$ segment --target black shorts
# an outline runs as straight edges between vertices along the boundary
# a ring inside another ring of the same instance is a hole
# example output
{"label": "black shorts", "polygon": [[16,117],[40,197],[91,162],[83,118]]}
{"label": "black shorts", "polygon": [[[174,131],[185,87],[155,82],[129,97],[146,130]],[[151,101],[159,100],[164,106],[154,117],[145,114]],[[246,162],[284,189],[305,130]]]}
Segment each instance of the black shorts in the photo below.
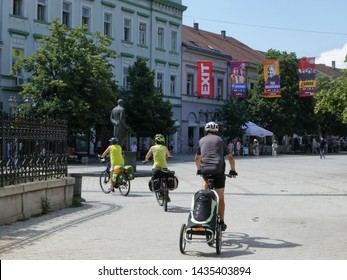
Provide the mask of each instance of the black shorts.
{"label": "black shorts", "polygon": [[214,180],[214,184],[216,189],[220,189],[225,187],[225,185],[226,177],[224,173],[222,174],[218,174],[202,173],[202,176],[205,182],[208,182],[208,177],[209,179],[211,175]]}

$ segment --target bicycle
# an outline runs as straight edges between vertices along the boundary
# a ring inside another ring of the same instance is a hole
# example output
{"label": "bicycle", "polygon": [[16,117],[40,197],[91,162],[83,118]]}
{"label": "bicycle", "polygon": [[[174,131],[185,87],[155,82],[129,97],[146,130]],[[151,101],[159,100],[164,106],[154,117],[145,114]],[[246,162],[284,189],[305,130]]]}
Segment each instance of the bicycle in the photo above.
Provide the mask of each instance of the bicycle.
{"label": "bicycle", "polygon": [[[100,186],[102,190],[105,194],[109,194],[111,191],[110,185],[111,183],[111,179],[110,162],[109,157],[106,159],[100,159],[101,163],[106,163],[106,169],[100,173]],[[121,195],[126,196],[129,194],[131,186],[129,176],[128,178],[127,170],[118,169],[119,171],[118,175],[117,182],[115,182],[115,188],[117,188],[121,194]]]}
{"label": "bicycle", "polygon": [[158,190],[154,190],[156,199],[160,207],[161,205],[166,213],[167,210],[167,205],[169,201],[169,192],[167,182],[168,175],[170,172],[170,170],[168,169],[161,169],[157,171],[159,174],[159,176],[160,186]]}
{"label": "bicycle", "polygon": [[[161,205],[166,213],[167,209],[167,205],[169,201],[168,177],[168,176],[171,172],[169,169],[165,168],[160,168],[162,169],[158,169],[153,172],[153,175],[158,178],[159,182],[159,186],[157,189],[153,189],[157,201],[160,207]],[[143,164],[147,164],[147,162],[143,160]]]}
{"label": "bicycle", "polygon": [[[209,191],[213,193],[209,195],[216,201],[216,206],[210,211],[215,215],[215,219],[210,219],[210,220],[197,223],[194,218],[192,222],[193,213],[193,209],[191,209],[187,224],[182,224],[180,234],[179,245],[180,253],[185,254],[186,243],[202,242],[206,242],[209,246],[213,246],[214,242],[216,243],[216,253],[219,254],[221,253],[222,238],[222,226],[220,221],[220,217],[218,213],[219,200],[219,196],[215,190],[214,180],[211,174],[207,174],[208,192]],[[232,174],[226,174],[226,176],[231,178],[236,177],[237,173],[236,172]],[[206,192],[207,190],[201,190],[198,192]]]}

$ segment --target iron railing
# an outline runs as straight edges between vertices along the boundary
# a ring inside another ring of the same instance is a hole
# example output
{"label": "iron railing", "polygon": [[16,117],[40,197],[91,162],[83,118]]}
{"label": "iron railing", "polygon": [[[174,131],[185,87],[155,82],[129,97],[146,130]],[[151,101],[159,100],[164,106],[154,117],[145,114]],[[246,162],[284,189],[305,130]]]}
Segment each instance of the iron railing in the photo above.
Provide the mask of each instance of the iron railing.
{"label": "iron railing", "polygon": [[67,126],[65,121],[51,119],[46,117],[36,118],[20,114],[12,115],[0,113],[0,130],[1,144],[0,149],[1,153],[0,162],[1,174],[0,187],[28,182],[47,180],[55,178],[65,177],[67,174],[67,159],[66,155],[67,139]]}

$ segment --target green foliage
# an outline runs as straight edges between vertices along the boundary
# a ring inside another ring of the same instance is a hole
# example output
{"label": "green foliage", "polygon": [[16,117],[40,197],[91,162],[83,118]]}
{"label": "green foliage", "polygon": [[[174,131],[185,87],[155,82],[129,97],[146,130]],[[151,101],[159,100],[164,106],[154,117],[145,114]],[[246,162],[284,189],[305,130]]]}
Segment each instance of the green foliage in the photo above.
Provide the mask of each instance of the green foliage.
{"label": "green foliage", "polygon": [[50,202],[48,198],[46,197],[41,197],[41,208],[42,212],[40,213],[44,214],[48,214],[50,210]]}
{"label": "green foliage", "polygon": [[315,99],[317,103],[316,102],[315,113],[330,113],[335,115],[339,120],[345,124],[347,124],[347,71],[343,69],[343,75],[342,79],[338,80],[331,79],[326,77],[318,77],[318,84],[320,84],[320,89],[317,94]]}
{"label": "green foliage", "polygon": [[155,134],[160,133],[164,135],[168,135],[174,133],[174,122],[172,119],[172,104],[168,101],[164,101],[162,92],[154,87],[154,72],[148,68],[145,60],[140,58],[129,69],[129,73],[127,79],[129,87],[128,89],[122,92],[122,96],[126,110],[127,117],[127,122],[134,134],[138,137],[153,137]]}
{"label": "green foliage", "polygon": [[81,207],[83,205],[81,199],[74,197],[72,199],[72,207],[74,208]]}
{"label": "green foliage", "polygon": [[221,113],[220,115],[224,125],[223,126],[224,130],[222,135],[232,138],[238,137],[242,137],[244,131],[242,127],[249,119],[249,117],[246,100],[240,99],[230,99],[222,105],[220,109]]}
{"label": "green foliage", "polygon": [[263,95],[264,82],[263,77],[263,67],[259,65],[258,72],[259,76],[255,92],[250,93],[249,104],[249,111],[251,116],[251,120],[260,125],[274,132],[275,135],[280,136],[296,133],[301,134],[310,134],[317,131],[317,122],[314,114],[312,98],[299,98],[298,93],[298,60],[294,53],[281,52],[270,49],[264,59],[278,59],[280,63],[281,98],[264,98]]}
{"label": "green foliage", "polygon": [[115,52],[108,49],[111,42],[109,38],[97,32],[90,35],[85,32],[85,27],[81,26],[74,29],[69,29],[55,19],[50,27],[51,35],[41,39],[41,48],[28,58],[22,58],[13,68],[14,72],[22,70],[32,74],[28,84],[23,85],[22,95],[31,98],[32,102],[31,113],[62,119],[68,119],[69,133],[71,135],[88,131],[90,127],[102,125],[108,117],[113,105],[111,101],[115,101],[117,96],[117,86],[113,79],[112,64],[108,61],[116,57]]}

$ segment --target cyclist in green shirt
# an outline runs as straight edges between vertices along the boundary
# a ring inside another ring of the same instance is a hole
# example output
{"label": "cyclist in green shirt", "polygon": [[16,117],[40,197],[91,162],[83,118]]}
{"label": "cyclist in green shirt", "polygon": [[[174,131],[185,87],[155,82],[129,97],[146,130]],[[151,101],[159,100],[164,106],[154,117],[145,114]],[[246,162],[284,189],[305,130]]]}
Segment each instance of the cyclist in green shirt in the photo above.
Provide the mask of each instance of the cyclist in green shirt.
{"label": "cyclist in green shirt", "polygon": [[[109,139],[109,141],[110,145],[108,147],[101,156],[101,158],[103,158],[107,156],[109,153],[110,157],[110,168],[111,174],[112,174],[114,167],[118,165],[124,165],[124,159],[122,153],[122,148],[119,144],[118,146],[118,138],[114,137],[113,137]],[[111,178],[111,186],[110,190],[114,193],[115,183]]]}

